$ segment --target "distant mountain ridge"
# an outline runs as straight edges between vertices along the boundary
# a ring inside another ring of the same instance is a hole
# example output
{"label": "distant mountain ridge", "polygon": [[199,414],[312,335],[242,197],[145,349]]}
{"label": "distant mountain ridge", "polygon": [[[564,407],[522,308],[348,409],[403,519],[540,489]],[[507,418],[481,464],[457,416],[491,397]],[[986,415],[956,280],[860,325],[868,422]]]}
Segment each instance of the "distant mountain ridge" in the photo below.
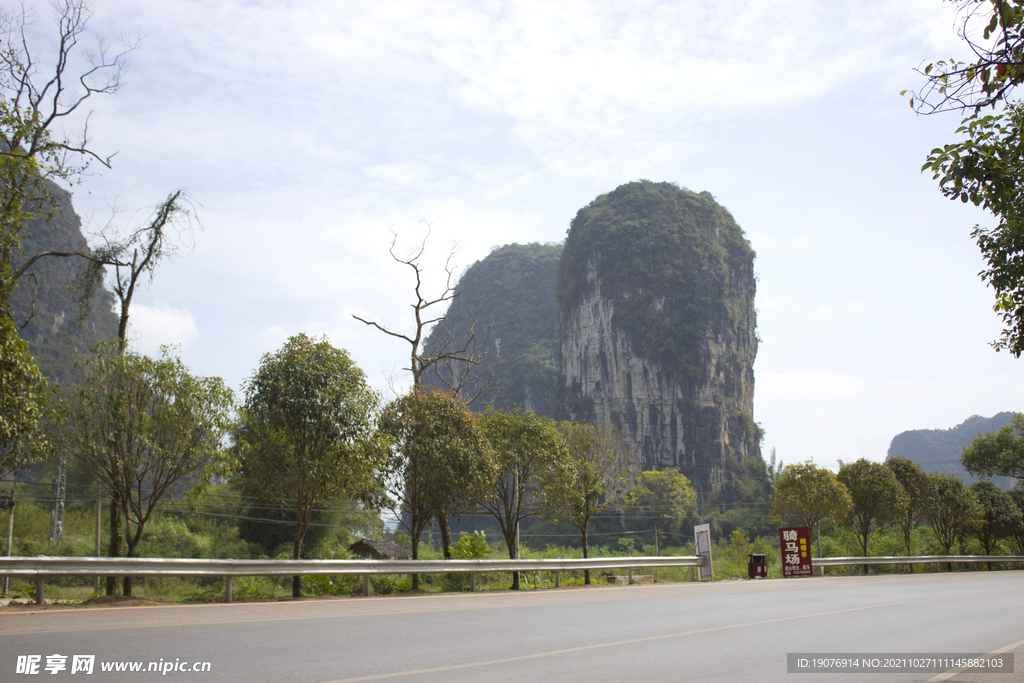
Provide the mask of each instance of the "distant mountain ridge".
{"label": "distant mountain ridge", "polygon": [[[960,461],[963,449],[968,446],[978,435],[997,431],[1013,420],[1015,412],[1005,411],[988,418],[976,415],[969,418],[955,427],[944,430],[913,430],[904,432],[894,437],[888,450],[887,459],[893,457],[903,457],[919,464],[926,472],[957,475],[967,484],[975,483],[979,478],[967,473]],[[991,480],[1003,490],[1009,490],[1016,484],[1016,480],[1006,477],[995,477]]]}

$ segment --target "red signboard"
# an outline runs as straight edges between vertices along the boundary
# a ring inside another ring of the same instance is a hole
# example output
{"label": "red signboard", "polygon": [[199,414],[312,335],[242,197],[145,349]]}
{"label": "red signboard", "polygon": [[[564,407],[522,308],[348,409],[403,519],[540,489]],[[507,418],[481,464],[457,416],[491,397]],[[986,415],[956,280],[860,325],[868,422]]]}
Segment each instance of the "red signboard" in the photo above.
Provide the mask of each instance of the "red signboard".
{"label": "red signboard", "polygon": [[796,527],[792,528],[780,528],[779,533],[782,558],[783,578],[794,576],[809,576],[813,574],[810,550],[810,531],[808,527]]}

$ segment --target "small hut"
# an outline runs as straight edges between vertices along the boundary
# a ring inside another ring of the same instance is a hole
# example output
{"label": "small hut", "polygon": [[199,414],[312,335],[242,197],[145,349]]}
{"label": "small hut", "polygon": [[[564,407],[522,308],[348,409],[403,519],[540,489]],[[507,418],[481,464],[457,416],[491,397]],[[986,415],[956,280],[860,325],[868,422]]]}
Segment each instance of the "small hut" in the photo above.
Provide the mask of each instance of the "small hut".
{"label": "small hut", "polygon": [[366,559],[408,559],[411,557],[410,552],[393,542],[387,541],[374,541],[362,538],[359,541],[349,546],[349,551]]}

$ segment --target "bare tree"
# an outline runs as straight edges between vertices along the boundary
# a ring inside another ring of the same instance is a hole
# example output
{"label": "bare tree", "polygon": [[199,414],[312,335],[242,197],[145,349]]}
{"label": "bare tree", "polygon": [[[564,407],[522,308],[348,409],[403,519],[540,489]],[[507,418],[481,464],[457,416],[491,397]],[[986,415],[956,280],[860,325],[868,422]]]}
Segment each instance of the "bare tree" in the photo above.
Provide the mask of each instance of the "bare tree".
{"label": "bare tree", "polygon": [[459,345],[451,338],[440,344],[433,344],[429,349],[425,347],[426,336],[431,326],[444,319],[444,311],[439,311],[438,306],[446,306],[458,296],[454,281],[455,270],[452,263],[456,249],[451,249],[444,265],[445,283],[442,292],[432,298],[424,294],[424,267],[422,260],[431,232],[431,224],[425,223],[427,230],[417,249],[412,253],[403,257],[396,252],[399,233],[393,230],[389,253],[396,262],[412,269],[415,276],[414,296],[416,301],[411,305],[414,312],[414,332],[406,334],[393,331],[376,322],[353,315],[355,319],[377,329],[386,334],[406,341],[410,346],[410,366],[404,369],[412,372],[414,388],[421,388],[427,371],[438,364],[452,361],[477,366],[486,353],[486,345],[478,345],[475,325],[471,336]]}
{"label": "bare tree", "polygon": [[27,33],[31,20],[23,7],[20,13],[8,9],[0,10],[0,299],[1,313],[10,317],[8,302],[24,269],[15,274],[12,261],[21,250],[22,232],[31,219],[52,213],[56,206],[56,199],[48,182],[70,181],[84,173],[93,160],[109,168],[112,156],[103,156],[90,149],[88,131],[88,114],[78,133],[66,135],[54,131],[59,124],[72,122],[92,95],[114,93],[120,88],[129,53],[138,46],[137,40],[127,42],[120,51],[112,52],[102,43],[92,52],[84,50],[80,44],[91,14],[84,0],[58,0],[54,5],[57,28],[55,57],[52,64],[44,67],[35,59],[42,51],[31,46]]}
{"label": "bare tree", "polygon": [[[393,230],[389,253],[396,262],[411,268],[415,275],[414,298],[414,331],[408,334],[393,331],[378,323],[353,315],[355,319],[379,330],[390,336],[405,340],[410,346],[410,365],[406,369],[413,374],[413,391],[420,391],[428,378],[428,370],[444,386],[471,404],[495,384],[500,361],[481,372],[477,371],[486,355],[489,341],[489,325],[482,331],[478,330],[478,318],[486,302],[482,302],[462,321],[467,323],[468,335],[460,337],[451,321],[443,322],[449,305],[459,296],[455,286],[454,247],[450,250],[444,265],[445,283],[441,292],[434,297],[424,294],[424,265],[422,261],[431,232],[431,225],[425,222],[426,234],[412,253],[402,257],[397,251],[398,233]],[[447,515],[442,509],[435,512],[441,532],[444,556],[450,559],[450,547],[453,541]],[[432,326],[438,323],[442,325],[440,334],[427,335]]]}

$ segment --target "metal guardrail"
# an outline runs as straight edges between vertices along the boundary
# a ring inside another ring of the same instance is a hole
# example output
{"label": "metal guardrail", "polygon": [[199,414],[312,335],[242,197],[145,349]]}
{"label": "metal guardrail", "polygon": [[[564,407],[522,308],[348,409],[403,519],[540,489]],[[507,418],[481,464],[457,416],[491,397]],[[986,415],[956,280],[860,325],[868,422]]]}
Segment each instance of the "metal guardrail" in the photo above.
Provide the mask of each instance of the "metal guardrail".
{"label": "metal guardrail", "polygon": [[[36,604],[43,604],[45,578],[60,576],[160,576],[225,577],[225,599],[231,602],[232,578],[243,576],[311,576],[318,575],[341,576],[359,575],[363,577],[364,593],[370,594],[370,576],[394,574],[412,574],[469,573],[474,591],[476,573],[555,571],[555,585],[560,585],[560,572],[605,569],[628,569],[632,580],[632,569],[671,567],[700,567],[703,563],[702,556],[563,559],[492,560],[279,560],[115,558],[37,556],[33,557],[0,557],[0,576],[36,578]],[[1000,562],[1024,563],[1024,556],[951,556],[897,556],[812,558],[813,567],[900,564]]]}
{"label": "metal guardrail", "polygon": [[686,566],[697,567],[703,564],[701,556],[564,559],[489,560],[238,560],[66,557],[37,556],[33,557],[0,557],[0,576],[31,577],[36,579],[36,603],[42,604],[44,578],[58,576],[217,576],[225,578],[226,600],[231,601],[232,578],[239,576],[305,576],[320,575],[341,576],[362,575],[364,580],[364,593],[369,594],[371,576],[390,574],[412,574],[469,573],[474,590],[476,573],[554,571],[556,587],[560,584],[560,571],[618,569],[632,569]]}
{"label": "metal guardrail", "polygon": [[812,558],[812,567],[899,564],[963,563],[1008,563],[1024,563],[1024,556],[951,555],[947,556],[895,556]]}

